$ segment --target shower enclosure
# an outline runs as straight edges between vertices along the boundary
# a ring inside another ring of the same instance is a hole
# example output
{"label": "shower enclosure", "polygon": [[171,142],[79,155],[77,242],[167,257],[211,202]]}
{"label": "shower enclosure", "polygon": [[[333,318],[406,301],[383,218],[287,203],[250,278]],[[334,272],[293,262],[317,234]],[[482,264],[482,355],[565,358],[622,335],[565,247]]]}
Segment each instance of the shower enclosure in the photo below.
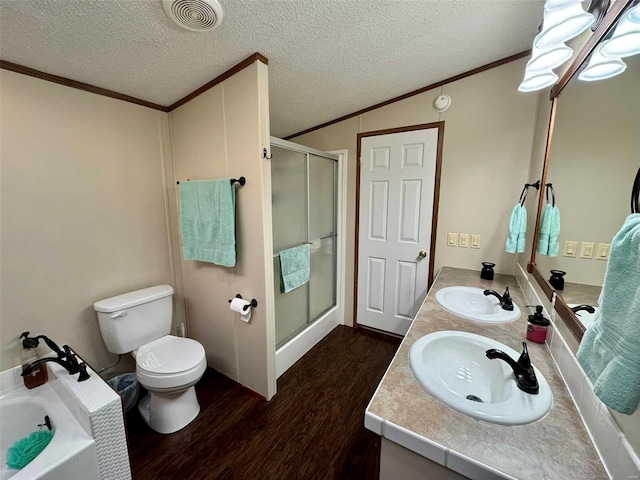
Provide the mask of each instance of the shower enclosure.
{"label": "shower enclosure", "polygon": [[[271,137],[271,161],[274,283],[275,287],[276,361],[277,377],[281,374],[339,323],[336,305],[337,293],[337,156],[283,140]],[[310,244],[310,278],[308,283],[288,293],[281,293],[281,280],[279,252],[306,243]]]}

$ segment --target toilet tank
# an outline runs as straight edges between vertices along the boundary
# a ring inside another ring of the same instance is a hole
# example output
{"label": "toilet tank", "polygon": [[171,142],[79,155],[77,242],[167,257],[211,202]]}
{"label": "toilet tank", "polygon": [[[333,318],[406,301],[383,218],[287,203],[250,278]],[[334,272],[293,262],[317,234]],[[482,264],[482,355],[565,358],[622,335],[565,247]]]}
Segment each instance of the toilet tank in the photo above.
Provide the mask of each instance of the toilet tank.
{"label": "toilet tank", "polygon": [[102,337],[107,348],[111,353],[122,354],[128,353],[147,343],[167,335],[171,332],[172,314],[172,295],[174,291],[170,285],[160,285],[127,293],[96,302],[94,308],[97,314]]}

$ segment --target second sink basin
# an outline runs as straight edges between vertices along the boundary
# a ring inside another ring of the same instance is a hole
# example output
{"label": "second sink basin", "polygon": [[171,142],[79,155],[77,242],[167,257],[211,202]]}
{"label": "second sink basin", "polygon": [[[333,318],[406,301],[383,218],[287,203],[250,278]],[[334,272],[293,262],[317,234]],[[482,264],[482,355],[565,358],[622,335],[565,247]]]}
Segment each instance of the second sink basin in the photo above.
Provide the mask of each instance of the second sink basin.
{"label": "second sink basin", "polygon": [[487,358],[485,352],[489,349],[499,349],[517,361],[520,353],[499,342],[479,335],[457,331],[442,331],[426,335],[417,340],[411,348],[409,356],[410,367],[419,384],[429,393],[443,403],[457,411],[479,420],[504,425],[523,425],[540,419],[550,410],[552,402],[552,394],[548,383],[539,371],[534,367],[539,386],[539,394],[526,393],[518,388],[512,369],[502,360]]}
{"label": "second sink basin", "polygon": [[508,311],[501,308],[499,301],[495,296],[484,296],[484,289],[462,286],[453,286],[444,288],[435,293],[435,298],[437,303],[450,312],[464,318],[481,322],[496,323],[508,322],[513,321],[519,318],[521,313],[517,305],[514,302],[512,311]]}

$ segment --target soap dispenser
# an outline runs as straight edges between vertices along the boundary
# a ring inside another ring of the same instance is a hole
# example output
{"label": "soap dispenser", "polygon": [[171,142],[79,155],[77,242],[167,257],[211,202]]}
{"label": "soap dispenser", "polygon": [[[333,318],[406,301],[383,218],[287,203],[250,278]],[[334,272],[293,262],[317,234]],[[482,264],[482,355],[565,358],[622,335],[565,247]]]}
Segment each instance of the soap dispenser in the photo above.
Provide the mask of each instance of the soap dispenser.
{"label": "soap dispenser", "polygon": [[551,322],[543,316],[543,309],[542,305],[536,305],[534,314],[528,316],[528,322],[526,339],[536,343],[545,343],[548,328]]}
{"label": "soap dispenser", "polygon": [[[34,362],[39,358],[37,351],[38,339],[29,337],[29,332],[24,332],[19,336],[23,339],[22,344],[23,348],[21,351],[21,361],[23,370]],[[31,374],[22,377],[24,381],[25,386],[30,389],[40,386],[47,382],[48,378],[48,372],[46,364],[41,364],[35,368]]]}

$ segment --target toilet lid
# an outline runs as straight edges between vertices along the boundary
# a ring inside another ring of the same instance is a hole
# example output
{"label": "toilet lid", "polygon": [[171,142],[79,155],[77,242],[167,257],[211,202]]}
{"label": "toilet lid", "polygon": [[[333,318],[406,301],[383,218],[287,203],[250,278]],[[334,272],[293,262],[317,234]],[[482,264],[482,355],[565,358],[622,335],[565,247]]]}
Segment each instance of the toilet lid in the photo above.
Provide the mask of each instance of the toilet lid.
{"label": "toilet lid", "polygon": [[202,361],[205,355],[203,346],[198,342],[191,339],[168,335],[141,346],[138,350],[136,358],[136,362],[138,367],[148,372],[156,374],[173,374],[194,368]]}

